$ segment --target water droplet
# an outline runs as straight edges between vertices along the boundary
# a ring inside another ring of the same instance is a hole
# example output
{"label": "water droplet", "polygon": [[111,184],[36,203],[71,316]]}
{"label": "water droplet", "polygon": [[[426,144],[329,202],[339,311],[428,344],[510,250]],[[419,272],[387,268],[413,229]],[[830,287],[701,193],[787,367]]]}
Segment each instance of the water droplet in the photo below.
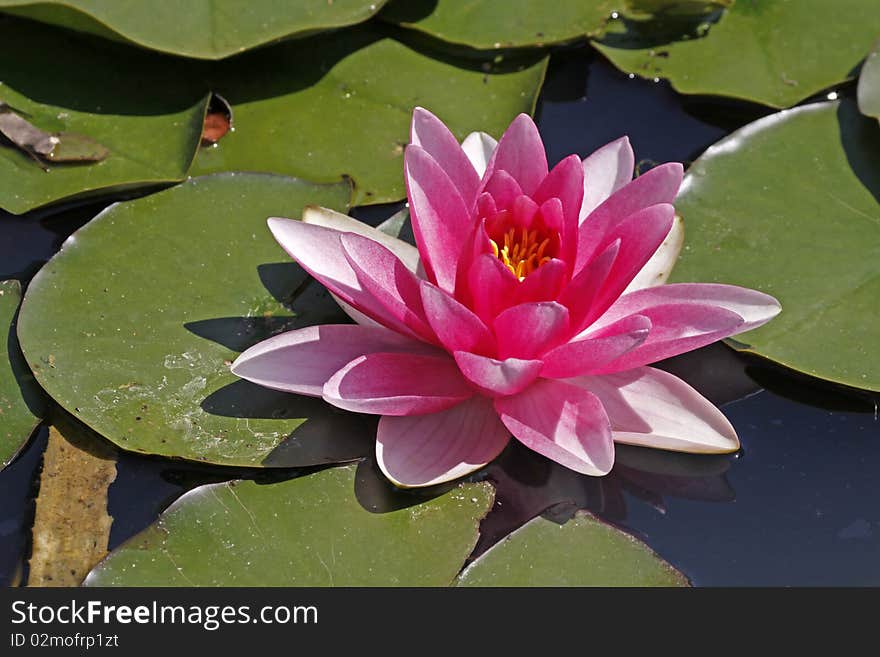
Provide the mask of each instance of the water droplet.
{"label": "water droplet", "polygon": [[610,16],[611,18],[611,19],[615,20],[619,18],[619,12],[615,11],[612,11]]}

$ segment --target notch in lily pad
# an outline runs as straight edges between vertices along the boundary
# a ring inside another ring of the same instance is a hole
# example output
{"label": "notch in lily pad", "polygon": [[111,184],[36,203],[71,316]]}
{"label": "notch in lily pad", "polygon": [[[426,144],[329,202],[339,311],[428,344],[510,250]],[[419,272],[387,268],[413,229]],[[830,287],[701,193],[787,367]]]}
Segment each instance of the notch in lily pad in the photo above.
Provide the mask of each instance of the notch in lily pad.
{"label": "notch in lily pad", "polygon": [[229,132],[234,131],[233,114],[233,110],[231,104],[222,96],[216,93],[212,93],[205,117],[201,140],[201,147],[213,147]]}
{"label": "notch in lily pad", "polygon": [[50,163],[90,163],[102,161],[110,154],[109,149],[87,136],[69,132],[47,132],[30,123],[22,114],[7,104],[0,102],[0,133],[11,145],[29,156],[45,170],[49,170],[46,165]]}

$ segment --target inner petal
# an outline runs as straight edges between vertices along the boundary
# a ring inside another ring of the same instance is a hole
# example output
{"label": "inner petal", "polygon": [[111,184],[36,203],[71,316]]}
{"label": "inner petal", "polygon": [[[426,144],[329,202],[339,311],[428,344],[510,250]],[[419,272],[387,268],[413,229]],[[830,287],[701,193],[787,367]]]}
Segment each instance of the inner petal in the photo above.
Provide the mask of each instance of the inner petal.
{"label": "inner petal", "polygon": [[540,208],[525,196],[521,196],[514,203],[512,208],[499,211],[485,221],[492,252],[519,281],[523,281],[529,274],[559,255],[560,247],[560,233],[549,226],[554,225],[551,217],[544,217],[544,207]]}

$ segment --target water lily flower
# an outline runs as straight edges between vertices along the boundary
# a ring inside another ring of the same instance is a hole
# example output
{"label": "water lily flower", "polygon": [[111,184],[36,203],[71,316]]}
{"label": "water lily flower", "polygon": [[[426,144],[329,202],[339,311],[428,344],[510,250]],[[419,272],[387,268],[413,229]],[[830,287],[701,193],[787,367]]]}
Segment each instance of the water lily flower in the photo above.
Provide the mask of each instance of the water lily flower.
{"label": "water lily flower", "polygon": [[231,367],[235,375],[273,389],[319,397],[342,409],[380,415],[375,453],[382,472],[399,487],[427,486],[459,478],[486,465],[502,452],[511,436],[536,452],[579,473],[600,476],[609,472],[614,462],[614,442],[696,453],[728,453],[739,449],[737,434],[723,414],[684,381],[649,364],[759,326],[780,312],[778,301],[755,290],[720,284],[664,284],[681,245],[681,231],[672,203],[684,175],[680,163],[663,164],[633,179],[634,155],[626,137],[608,144],[583,160],[573,154],[549,170],[539,131],[527,114],[516,117],[499,141],[475,132],[460,144],[444,124],[430,112],[417,107],[405,156],[405,179],[416,248],[343,215],[319,208],[306,209],[302,221],[269,218],[269,228],[285,251],[337,298],[357,324],[314,326],[277,335],[244,351]]}

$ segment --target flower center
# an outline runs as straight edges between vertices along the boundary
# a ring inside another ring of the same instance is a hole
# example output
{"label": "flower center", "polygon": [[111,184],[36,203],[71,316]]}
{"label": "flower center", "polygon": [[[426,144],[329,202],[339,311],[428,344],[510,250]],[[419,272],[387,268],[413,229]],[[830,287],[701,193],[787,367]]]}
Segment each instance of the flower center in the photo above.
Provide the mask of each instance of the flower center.
{"label": "flower center", "polygon": [[490,239],[494,255],[521,281],[532,272],[551,259],[550,255],[545,255],[551,243],[551,237],[544,234],[544,231],[534,228],[530,230],[523,227],[519,229],[511,227],[498,240]]}

